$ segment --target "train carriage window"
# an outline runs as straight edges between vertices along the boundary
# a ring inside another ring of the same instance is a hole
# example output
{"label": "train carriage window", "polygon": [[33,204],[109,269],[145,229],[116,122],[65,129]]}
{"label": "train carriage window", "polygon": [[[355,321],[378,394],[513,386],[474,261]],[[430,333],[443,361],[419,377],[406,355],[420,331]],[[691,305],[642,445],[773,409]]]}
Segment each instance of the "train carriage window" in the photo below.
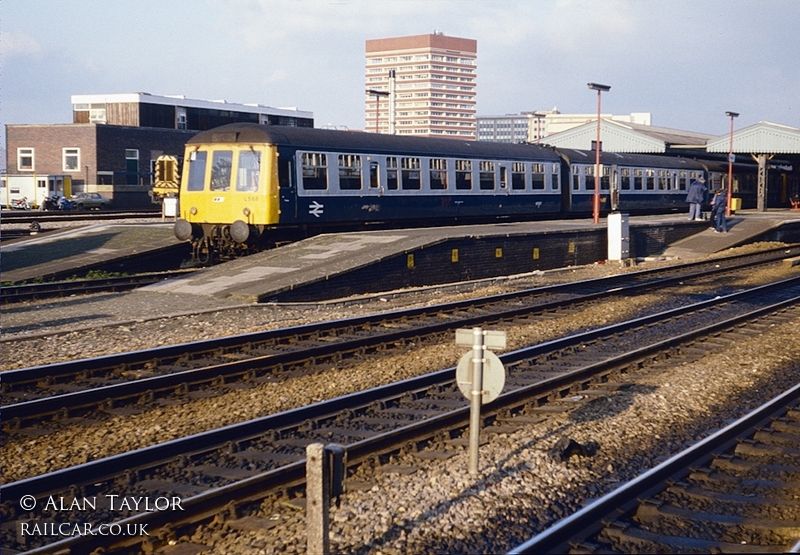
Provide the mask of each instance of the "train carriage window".
{"label": "train carriage window", "polygon": [[685,171],[680,171],[678,177],[678,188],[681,190],[686,190],[687,188],[687,172]]}
{"label": "train carriage window", "polygon": [[237,172],[236,187],[236,191],[258,192],[260,171],[260,154],[253,150],[239,151],[239,156]]}
{"label": "train carriage window", "polygon": [[361,156],[350,154],[341,154],[338,156],[339,178],[339,190],[359,190],[362,188],[361,175]]}
{"label": "train carriage window", "polygon": [[667,170],[658,170],[658,190],[671,190],[671,173]]}
{"label": "train carriage window", "polygon": [[[514,162],[512,165],[512,171],[511,186],[512,190],[523,190],[526,188],[525,181],[525,164],[521,162]],[[537,166],[540,164],[535,164],[532,166]]]}
{"label": "train carriage window", "polygon": [[401,160],[401,170],[402,184],[401,186],[403,190],[421,190],[421,168],[420,159],[415,157],[403,157]]}
{"label": "train carriage window", "polygon": [[594,166],[584,166],[585,178],[585,189],[595,191],[594,170]]}
{"label": "train carriage window", "polygon": [[495,163],[491,161],[480,161],[479,172],[479,188],[482,190],[494,190],[495,186]]}
{"label": "train carriage window", "polygon": [[630,168],[620,168],[620,190],[631,190],[631,177]]}
{"label": "train carriage window", "polygon": [[378,162],[372,159],[369,163],[369,168],[370,172],[369,177],[370,177],[369,188],[372,189],[378,189],[380,186],[380,167]]}
{"label": "train carriage window", "polygon": [[429,160],[430,176],[430,190],[447,190],[447,159],[442,159],[434,158]]}
{"label": "train carriage window", "polygon": [[645,186],[647,190],[655,190],[655,170],[651,169],[645,169]]}
{"label": "train carriage window", "polygon": [[600,186],[601,190],[609,190],[611,168],[606,166],[602,166],[601,172]]}
{"label": "train carriage window", "polygon": [[206,172],[207,152],[205,151],[195,151],[190,154],[189,159],[189,169],[187,189],[189,191],[202,191],[204,188]]}
{"label": "train carriage window", "polygon": [[398,190],[398,165],[396,157],[387,157],[386,161],[387,173],[387,189],[392,190]]}
{"label": "train carriage window", "polygon": [[325,190],[328,188],[327,183],[327,155],[323,153],[302,153],[302,166],[303,188],[306,190]]}
{"label": "train carriage window", "polygon": [[639,169],[634,169],[634,190],[643,190],[643,170]]}
{"label": "train carriage window", "polygon": [[572,190],[580,190],[580,166],[574,165],[572,167]]}
{"label": "train carriage window", "polygon": [[531,165],[532,175],[532,190],[545,190],[545,164],[535,163]]}
{"label": "train carriage window", "polygon": [[551,183],[552,189],[557,191],[560,187],[560,168],[559,164],[553,164],[552,166],[551,179]]}
{"label": "train carriage window", "polygon": [[231,187],[232,170],[233,160],[233,152],[230,150],[214,151],[212,155],[212,163],[210,181],[210,191],[229,191]]}
{"label": "train carriage window", "polygon": [[455,160],[456,180],[456,190],[472,190],[472,160]]}

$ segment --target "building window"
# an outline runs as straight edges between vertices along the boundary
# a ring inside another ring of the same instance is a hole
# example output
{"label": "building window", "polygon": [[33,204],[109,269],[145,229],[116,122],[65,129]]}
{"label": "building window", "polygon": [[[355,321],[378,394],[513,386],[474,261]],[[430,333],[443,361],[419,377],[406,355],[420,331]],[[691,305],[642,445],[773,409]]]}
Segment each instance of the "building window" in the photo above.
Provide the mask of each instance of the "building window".
{"label": "building window", "polygon": [[80,167],[80,148],[62,148],[62,165],[63,171],[71,171],[69,172],[79,171]]}
{"label": "building window", "polygon": [[139,160],[139,153],[138,149],[125,149],[126,167],[126,184],[130,185],[134,185],[138,184]]}
{"label": "building window", "polygon": [[17,148],[17,165],[18,171],[34,171],[34,148]]}
{"label": "building window", "polygon": [[177,109],[176,124],[176,128],[182,130],[187,129],[187,112],[185,107],[178,107]]}
{"label": "building window", "polygon": [[89,110],[89,122],[92,123],[104,124],[107,123],[107,110],[105,104],[91,104]]}

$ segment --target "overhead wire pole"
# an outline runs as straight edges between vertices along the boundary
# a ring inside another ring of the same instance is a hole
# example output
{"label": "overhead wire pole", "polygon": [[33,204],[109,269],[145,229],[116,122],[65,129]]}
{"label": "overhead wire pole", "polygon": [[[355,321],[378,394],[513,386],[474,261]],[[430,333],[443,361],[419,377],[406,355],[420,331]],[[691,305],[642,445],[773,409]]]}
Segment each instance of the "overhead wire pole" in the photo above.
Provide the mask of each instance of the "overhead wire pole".
{"label": "overhead wire pole", "polygon": [[600,220],[600,143],[601,123],[601,93],[609,91],[611,87],[610,86],[594,83],[588,83],[589,89],[597,91],[597,129],[595,146],[596,156],[594,175],[593,215],[593,221],[596,225]]}
{"label": "overhead wire pole", "polygon": [[725,213],[726,217],[731,217],[732,192],[733,183],[732,180],[732,173],[734,156],[733,151],[734,118],[738,117],[739,113],[730,111],[726,111],[726,115],[730,117],[730,139],[728,159],[728,174],[726,198],[726,209]]}

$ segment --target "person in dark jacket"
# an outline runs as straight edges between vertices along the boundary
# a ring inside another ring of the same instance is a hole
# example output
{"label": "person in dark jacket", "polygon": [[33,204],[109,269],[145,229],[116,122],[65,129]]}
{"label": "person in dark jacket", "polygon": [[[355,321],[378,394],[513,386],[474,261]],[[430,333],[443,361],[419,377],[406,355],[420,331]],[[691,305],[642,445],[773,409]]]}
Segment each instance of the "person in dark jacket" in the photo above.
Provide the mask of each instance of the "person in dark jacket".
{"label": "person in dark jacket", "polygon": [[711,213],[714,223],[714,229],[716,233],[726,233],[728,232],[726,220],[727,198],[725,189],[718,189],[712,201]]}
{"label": "person in dark jacket", "polygon": [[689,187],[687,193],[686,202],[689,203],[689,220],[702,220],[701,213],[701,205],[704,201],[707,189],[705,185],[705,179],[702,177],[692,182]]}

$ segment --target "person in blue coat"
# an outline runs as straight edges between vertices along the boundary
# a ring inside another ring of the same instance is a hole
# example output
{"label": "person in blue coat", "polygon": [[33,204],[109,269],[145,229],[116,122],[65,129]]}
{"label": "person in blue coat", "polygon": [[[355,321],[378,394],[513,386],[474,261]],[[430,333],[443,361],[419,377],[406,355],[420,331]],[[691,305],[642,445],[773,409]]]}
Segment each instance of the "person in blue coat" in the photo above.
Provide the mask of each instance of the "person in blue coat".
{"label": "person in blue coat", "polygon": [[687,193],[686,202],[689,203],[689,220],[702,220],[701,213],[701,206],[704,201],[707,189],[705,185],[705,179],[702,177],[692,182],[689,187]]}
{"label": "person in blue coat", "polygon": [[716,192],[712,202],[711,212],[714,223],[714,229],[716,233],[726,233],[728,232],[726,219],[727,197],[725,189],[718,189]]}

